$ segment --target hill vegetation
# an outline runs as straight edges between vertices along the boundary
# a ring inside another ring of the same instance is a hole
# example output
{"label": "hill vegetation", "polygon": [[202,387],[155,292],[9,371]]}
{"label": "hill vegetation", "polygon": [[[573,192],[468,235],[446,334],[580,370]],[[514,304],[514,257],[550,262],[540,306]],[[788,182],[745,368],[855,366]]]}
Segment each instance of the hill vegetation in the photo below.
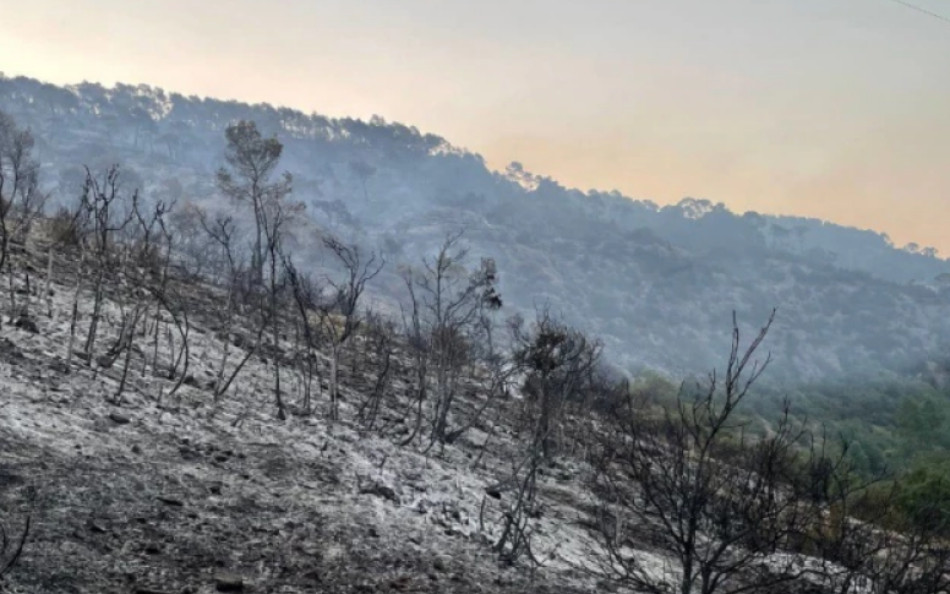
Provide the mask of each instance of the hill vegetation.
{"label": "hill vegetation", "polygon": [[[390,272],[433,251],[447,234],[461,230],[474,256],[494,258],[508,306],[529,316],[536,306],[547,306],[573,324],[603,339],[613,361],[627,371],[650,368],[677,376],[712,365],[723,348],[722,333],[734,308],[756,319],[779,307],[773,344],[773,380],[877,379],[882,374],[912,372],[943,357],[947,333],[950,265],[929,248],[894,246],[886,235],[804,218],[733,213],[721,204],[691,198],[665,208],[613,192],[571,190],[513,164],[504,172],[491,172],[480,157],[415,128],[382,120],[332,119],[285,108],[183,96],[144,86],[103,87],[88,83],[62,88],[23,78],[0,78],[0,107],[35,134],[37,155],[44,167],[43,186],[58,201],[78,196],[84,179],[83,164],[99,169],[121,162],[125,181],[148,197],[206,206],[223,203],[215,181],[229,123],[240,120],[255,121],[264,136],[275,135],[285,147],[281,166],[294,176],[294,198],[306,206],[306,217],[318,227],[378,252],[392,264]],[[396,274],[385,273],[370,290],[382,299],[395,304],[402,285]]]}
{"label": "hill vegetation", "polygon": [[[906,284],[898,275],[939,273],[946,263],[925,250],[893,250],[884,237],[881,259],[835,264],[854,239],[842,231],[838,252],[819,254],[805,223],[792,246],[778,218],[732,212],[696,199],[665,208],[612,195],[570,191],[513,165],[504,175],[488,172],[477,157],[405,126],[320,118],[286,110],[181,98],[143,87],[58,89],[26,80],[2,80],[14,118],[0,111],[0,275],[4,280],[0,341],[6,399],[0,409],[1,574],[15,591],[309,591],[590,591],[610,586],[632,592],[944,592],[950,567],[946,426],[950,418],[939,357],[944,325],[942,280]],[[670,372],[718,369],[679,386],[641,370],[648,365]],[[750,341],[734,310],[766,320]],[[19,123],[41,115],[53,142]],[[908,265],[900,272],[874,269],[887,259]],[[440,554],[446,550],[467,561],[456,567]],[[761,346],[777,335],[779,348],[766,355]],[[723,315],[732,333],[711,332]]]}

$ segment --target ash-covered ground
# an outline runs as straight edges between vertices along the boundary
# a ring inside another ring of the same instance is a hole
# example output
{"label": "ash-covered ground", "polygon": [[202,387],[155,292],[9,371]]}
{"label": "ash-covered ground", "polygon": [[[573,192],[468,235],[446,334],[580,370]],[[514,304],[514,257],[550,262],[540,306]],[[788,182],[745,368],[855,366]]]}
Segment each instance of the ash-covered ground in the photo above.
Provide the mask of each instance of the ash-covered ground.
{"label": "ash-covered ground", "polygon": [[[121,364],[104,369],[77,358],[68,369],[65,363],[76,261],[56,261],[49,299],[33,290],[35,328],[4,324],[0,334],[0,512],[12,549],[28,518],[31,524],[23,553],[0,589],[12,593],[203,593],[219,591],[263,592],[597,592],[597,583],[587,575],[585,512],[590,502],[582,487],[583,464],[565,459],[541,470],[541,514],[534,522],[533,550],[543,565],[501,563],[492,549],[507,493],[488,488],[508,477],[519,454],[504,408],[445,449],[398,445],[407,431],[393,412],[403,405],[397,380],[391,405],[381,413],[389,432],[365,432],[352,420],[365,383],[360,370],[344,367],[341,421],[330,423],[322,413],[326,403],[318,396],[314,415],[276,419],[269,362],[255,355],[227,394],[216,403],[210,388],[223,347],[210,316],[192,319],[189,377],[173,397],[165,397],[176,381],[149,372],[132,374],[119,404],[114,404]],[[108,301],[101,341],[117,333],[118,305]],[[213,289],[195,286],[189,299],[210,308],[215,300]],[[22,270],[45,270],[45,256],[26,254],[19,257],[36,262]],[[80,299],[81,319],[88,319],[91,299]],[[293,371],[285,373],[293,411]],[[476,389],[466,406],[480,406]]]}

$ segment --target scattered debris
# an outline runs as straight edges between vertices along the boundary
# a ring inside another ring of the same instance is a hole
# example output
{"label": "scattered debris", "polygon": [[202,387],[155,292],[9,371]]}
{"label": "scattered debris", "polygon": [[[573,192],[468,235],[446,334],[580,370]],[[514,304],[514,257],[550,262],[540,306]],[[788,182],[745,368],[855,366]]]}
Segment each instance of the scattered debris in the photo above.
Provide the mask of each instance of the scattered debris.
{"label": "scattered debris", "polygon": [[392,502],[397,505],[401,505],[401,500],[400,498],[394,489],[385,485],[375,483],[367,487],[360,488],[360,494],[369,494],[384,498]]}
{"label": "scattered debris", "polygon": [[118,425],[123,425],[131,423],[131,418],[123,413],[117,412],[111,412],[108,418]]}

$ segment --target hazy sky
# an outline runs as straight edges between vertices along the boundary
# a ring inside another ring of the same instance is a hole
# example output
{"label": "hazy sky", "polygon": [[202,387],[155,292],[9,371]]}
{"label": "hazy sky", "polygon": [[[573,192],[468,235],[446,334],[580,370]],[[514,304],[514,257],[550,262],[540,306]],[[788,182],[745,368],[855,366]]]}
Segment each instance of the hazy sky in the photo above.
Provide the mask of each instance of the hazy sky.
{"label": "hazy sky", "polygon": [[[145,83],[184,93],[276,103],[335,116],[384,117],[414,125],[480,153],[496,168],[518,159],[528,169],[580,188],[619,189],[632,196],[669,204],[687,195],[725,202],[733,209],[814,216],[888,232],[898,243],[913,241],[950,251],[950,24],[887,0],[226,0],[0,0],[0,71],[56,82]],[[913,0],[918,6],[950,17],[950,0]]]}

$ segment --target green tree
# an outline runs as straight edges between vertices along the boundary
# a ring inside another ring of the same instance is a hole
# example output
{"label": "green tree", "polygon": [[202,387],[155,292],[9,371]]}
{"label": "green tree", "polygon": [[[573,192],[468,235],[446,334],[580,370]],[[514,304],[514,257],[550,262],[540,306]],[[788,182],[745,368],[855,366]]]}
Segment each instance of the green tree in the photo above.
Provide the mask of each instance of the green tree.
{"label": "green tree", "polygon": [[947,534],[950,527],[950,466],[946,461],[941,464],[923,463],[919,465],[901,481],[899,504],[901,510],[914,526],[928,529]]}

